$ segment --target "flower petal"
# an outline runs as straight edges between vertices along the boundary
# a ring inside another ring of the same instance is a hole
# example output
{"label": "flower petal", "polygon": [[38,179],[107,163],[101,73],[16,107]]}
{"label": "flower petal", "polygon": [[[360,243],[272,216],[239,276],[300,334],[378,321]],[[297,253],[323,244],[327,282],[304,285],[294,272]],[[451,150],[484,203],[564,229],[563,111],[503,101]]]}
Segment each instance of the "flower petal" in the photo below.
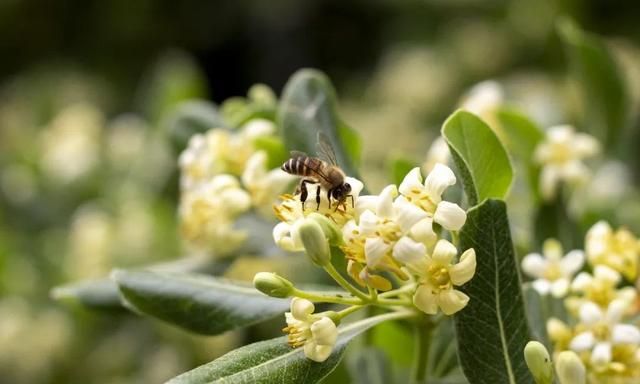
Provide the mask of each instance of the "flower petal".
{"label": "flower petal", "polygon": [[364,186],[362,182],[360,180],[350,177],[346,177],[344,182],[348,183],[351,187],[351,195],[355,197],[354,198],[356,201],[359,197],[359,195],[362,190]]}
{"label": "flower petal", "polygon": [[390,244],[386,243],[380,238],[367,238],[365,242],[365,256],[368,268],[375,268],[380,262],[386,254],[391,248]]}
{"label": "flower petal", "polygon": [[557,186],[560,181],[561,175],[559,170],[557,166],[551,165],[545,165],[542,169],[540,176],[540,191],[542,195],[545,200],[551,200],[555,197]]}
{"label": "flower petal", "polygon": [[404,198],[399,197],[394,204],[394,217],[397,224],[399,225],[402,232],[405,233],[409,232],[413,226],[419,222],[419,221],[428,217],[428,215],[426,212],[415,205],[410,203],[403,199]]}
{"label": "flower petal", "polygon": [[591,362],[596,365],[600,365],[607,364],[611,361],[612,357],[612,350],[610,342],[598,342],[594,347],[591,354]]}
{"label": "flower petal", "polygon": [[315,308],[313,303],[311,301],[297,297],[294,297],[291,302],[290,307],[292,316],[296,319],[302,321],[307,321],[310,315],[314,312]]}
{"label": "flower petal", "polygon": [[384,218],[391,218],[393,215],[393,199],[397,196],[398,192],[395,185],[389,185],[383,189],[380,194],[377,202],[376,211],[377,216]]}
{"label": "flower petal", "polygon": [[462,228],[466,221],[466,213],[461,207],[456,204],[445,201],[441,201],[437,206],[434,215],[434,221],[442,225],[446,229],[452,231],[457,231]]}
{"label": "flower petal", "polygon": [[319,345],[333,346],[335,343],[338,335],[337,328],[335,324],[329,317],[323,317],[312,324],[310,328],[314,341]]}
{"label": "flower petal", "polygon": [[462,292],[454,289],[450,289],[441,291],[438,295],[438,304],[441,309],[445,315],[451,315],[459,311],[464,308],[467,304],[469,300],[468,296]]}
{"label": "flower petal", "polygon": [[609,303],[605,316],[606,320],[611,324],[619,323],[622,318],[628,307],[628,303],[623,300],[617,299]]}
{"label": "flower petal", "polygon": [[426,272],[426,248],[424,244],[414,241],[407,237],[403,237],[397,241],[393,248],[393,257],[413,270],[417,274],[421,274]]}
{"label": "flower petal", "polygon": [[545,257],[549,260],[555,261],[559,261],[563,256],[563,249],[561,244],[558,240],[550,238],[544,241],[543,246],[543,253]]}
{"label": "flower petal", "polygon": [[613,326],[611,340],[613,344],[627,344],[640,345],[640,329],[634,325],[628,324],[617,324]]}
{"label": "flower petal", "polygon": [[419,285],[413,297],[413,302],[416,307],[425,313],[433,315],[437,314],[438,310],[437,298],[435,294],[429,286],[425,285]]}
{"label": "flower petal", "polygon": [[410,233],[412,237],[416,240],[421,242],[428,247],[433,246],[437,240],[437,234],[433,230],[432,224],[433,222],[432,218],[426,217],[414,225],[411,229]]}
{"label": "flower petal", "polygon": [[442,193],[450,186],[456,184],[456,178],[452,170],[447,166],[441,163],[437,163],[427,177],[425,181],[425,189],[430,198],[436,203],[440,202]]}
{"label": "flower petal", "polygon": [[476,269],[476,257],[475,250],[472,248],[467,250],[461,255],[460,260],[457,264],[449,268],[449,274],[451,281],[454,285],[459,286],[465,283],[471,279],[475,273]]}
{"label": "flower petal", "polygon": [[311,341],[304,344],[304,353],[307,358],[314,361],[319,363],[323,362],[330,356],[334,346],[317,345],[315,342]]}
{"label": "flower petal", "polygon": [[294,252],[305,250],[302,244],[297,238],[297,243],[291,236],[291,225],[285,222],[281,222],[276,225],[273,229],[272,234],[275,242],[278,246],[284,250]]}
{"label": "flower petal", "polygon": [[595,337],[591,331],[587,331],[579,334],[574,337],[569,344],[569,348],[577,352],[588,350],[592,348],[596,341]]}
{"label": "flower petal", "polygon": [[356,216],[358,217],[363,214],[367,210],[372,212],[376,211],[377,201],[378,203],[379,196],[373,195],[366,195],[364,196],[360,196],[356,201],[355,206]]}
{"label": "flower petal", "polygon": [[613,269],[607,266],[603,265],[596,265],[593,272],[596,279],[610,283],[613,285],[615,285],[619,283],[621,279],[620,273]]}
{"label": "flower petal", "polygon": [[569,283],[568,279],[564,278],[561,278],[556,280],[551,283],[551,293],[554,297],[559,298],[560,298],[564,297],[567,293],[569,289]]}
{"label": "flower petal", "polygon": [[584,324],[588,326],[593,325],[600,321],[604,319],[605,315],[598,305],[592,302],[588,301],[580,305],[579,312],[579,318]]}
{"label": "flower petal", "polygon": [[451,263],[453,259],[457,254],[457,250],[455,246],[447,240],[442,239],[437,242],[433,252],[432,257],[434,261],[444,265],[447,265]]}
{"label": "flower petal", "polygon": [[592,284],[593,280],[593,276],[586,272],[581,272],[576,276],[571,284],[571,290],[578,292],[583,292]]}
{"label": "flower petal", "polygon": [[415,167],[406,175],[401,183],[398,188],[399,192],[404,195],[411,195],[415,189],[420,191],[424,188],[422,184],[422,178],[419,167]]}
{"label": "flower petal", "polygon": [[551,284],[548,280],[541,278],[532,282],[532,287],[541,295],[546,295],[550,292],[551,288]]}
{"label": "flower petal", "polygon": [[379,218],[371,211],[367,210],[362,213],[360,217],[359,224],[360,232],[365,236],[374,236],[379,222]]}
{"label": "flower petal", "polygon": [[522,261],[521,266],[523,271],[528,275],[532,277],[539,278],[543,276],[548,264],[548,263],[540,254],[536,253],[530,253],[525,256]]}
{"label": "flower petal", "polygon": [[572,142],[573,150],[577,153],[575,154],[582,158],[592,156],[598,153],[600,149],[600,145],[598,141],[593,137],[587,134],[581,133],[577,133],[573,138]]}
{"label": "flower petal", "polygon": [[565,276],[571,276],[581,269],[584,263],[585,258],[584,256],[584,252],[579,250],[571,250],[565,257],[560,260],[560,267],[562,271]]}

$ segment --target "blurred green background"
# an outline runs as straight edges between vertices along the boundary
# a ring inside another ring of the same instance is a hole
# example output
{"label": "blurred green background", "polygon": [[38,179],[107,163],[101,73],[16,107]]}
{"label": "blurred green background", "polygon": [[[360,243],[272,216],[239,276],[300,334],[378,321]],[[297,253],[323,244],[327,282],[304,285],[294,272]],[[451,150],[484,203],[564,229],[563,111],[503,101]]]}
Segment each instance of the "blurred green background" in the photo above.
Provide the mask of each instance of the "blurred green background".
{"label": "blurred green background", "polygon": [[[540,126],[579,122],[575,85],[567,78],[567,58],[554,26],[559,15],[572,17],[583,29],[602,35],[623,71],[631,100],[631,115],[637,113],[640,97],[640,1],[539,0],[269,1],[41,1],[7,0],[0,3],[0,383],[156,383],[217,357],[237,345],[272,336],[279,324],[211,337],[199,337],[120,311],[97,313],[51,301],[49,291],[54,286],[71,281],[108,276],[110,269],[175,259],[185,254],[177,232],[176,205],[178,194],[176,160],[179,151],[166,135],[166,120],[179,102],[200,97],[220,103],[227,98],[244,95],[252,83],[266,83],[279,94],[288,77],[299,68],[312,67],[325,71],[337,87],[343,117],[363,136],[363,175],[373,192],[390,181],[387,164],[398,155],[420,164],[445,117],[455,109],[470,86],[487,79],[499,80],[509,101],[525,110]],[[637,203],[614,218],[639,231]],[[623,156],[630,182],[639,178],[637,152]],[[347,381],[342,366],[331,380],[338,383]],[[395,360],[409,364],[399,351],[392,351]],[[403,338],[387,328],[385,337]],[[393,131],[394,145],[389,149],[388,134]],[[240,265],[238,276],[251,278]]]}

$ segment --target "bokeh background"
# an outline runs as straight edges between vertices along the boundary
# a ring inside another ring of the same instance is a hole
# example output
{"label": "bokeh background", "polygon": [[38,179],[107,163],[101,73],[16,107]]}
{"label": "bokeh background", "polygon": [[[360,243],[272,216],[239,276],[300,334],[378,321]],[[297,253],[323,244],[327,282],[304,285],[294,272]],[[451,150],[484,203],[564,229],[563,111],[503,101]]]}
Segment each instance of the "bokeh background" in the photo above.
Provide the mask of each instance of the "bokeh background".
{"label": "bokeh background", "polygon": [[[289,76],[299,68],[314,67],[326,72],[338,90],[341,115],[363,136],[363,176],[374,191],[391,180],[388,163],[397,156],[421,163],[443,120],[461,103],[471,86],[488,78],[498,81],[509,101],[523,109],[542,126],[578,121],[575,86],[567,76],[567,59],[554,25],[559,15],[571,17],[586,30],[602,35],[623,71],[630,95],[632,114],[637,112],[640,98],[640,2],[627,0],[529,0],[225,1],[61,1],[7,0],[0,2],[0,383],[157,383],[216,357],[237,345],[268,337],[270,331],[258,328],[211,337],[197,336],[123,312],[94,312],[50,300],[50,288],[66,282],[107,276],[112,268],[176,259],[185,253],[177,230],[176,207],[178,188],[176,159],[180,149],[170,142],[165,130],[167,117],[179,102],[200,97],[217,103],[245,94],[253,83],[267,83],[278,95]],[[622,185],[638,185],[638,153],[602,172],[622,174]],[[637,200],[612,218],[640,231]],[[331,381],[346,383],[340,368]],[[637,198],[637,189],[625,193]]]}

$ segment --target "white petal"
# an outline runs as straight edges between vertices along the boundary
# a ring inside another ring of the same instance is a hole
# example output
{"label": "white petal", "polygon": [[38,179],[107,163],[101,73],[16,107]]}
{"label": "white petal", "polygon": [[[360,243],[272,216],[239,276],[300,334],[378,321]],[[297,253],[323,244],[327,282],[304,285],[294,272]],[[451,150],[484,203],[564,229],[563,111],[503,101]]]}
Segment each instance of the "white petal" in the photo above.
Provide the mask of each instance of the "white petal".
{"label": "white petal", "polygon": [[389,185],[382,190],[380,194],[377,202],[376,211],[375,211],[378,216],[382,218],[391,218],[393,215],[393,199],[397,196],[398,192],[395,185]]}
{"label": "white petal", "polygon": [[551,288],[551,284],[548,280],[540,278],[532,282],[532,287],[541,295],[546,295],[550,292]]}
{"label": "white petal", "polygon": [[264,177],[266,173],[266,164],[267,156],[265,151],[256,151],[247,161],[244,170],[242,174],[241,180],[244,185],[252,185],[256,180]]}
{"label": "white petal", "polygon": [[398,188],[399,192],[404,195],[411,195],[413,190],[423,190],[424,188],[422,184],[422,177],[420,173],[420,167],[414,168],[406,175]]}
{"label": "white petal", "polygon": [[368,211],[364,211],[360,217],[359,223],[359,227],[361,232],[364,236],[374,236],[379,222],[379,218],[372,211],[366,210]]}
{"label": "white petal", "polygon": [[607,266],[603,265],[596,265],[594,269],[594,276],[597,280],[601,280],[615,285],[620,282],[621,278],[620,273],[613,269]]}
{"label": "white petal", "polygon": [[424,244],[414,241],[407,237],[403,237],[397,241],[393,248],[393,257],[397,260],[413,269],[415,273],[421,274],[426,272],[425,264],[426,256],[426,248]]}
{"label": "white petal", "polygon": [[302,298],[294,297],[292,300],[290,305],[291,309],[291,313],[294,318],[301,321],[308,321],[309,315],[313,313],[315,309],[314,304],[310,301]]}
{"label": "white petal", "polygon": [[557,186],[560,181],[561,176],[559,170],[556,166],[552,165],[547,165],[542,168],[540,176],[540,190],[542,197],[546,200],[551,200],[555,197],[556,193]]}
{"label": "white petal", "polygon": [[563,256],[563,249],[561,244],[558,240],[554,239],[546,239],[543,244],[543,253],[545,257],[549,260],[555,261],[559,261]]}
{"label": "white petal", "polygon": [[612,350],[610,342],[600,342],[595,345],[592,351],[591,358],[591,362],[596,365],[608,364],[612,358]]}
{"label": "white petal", "polygon": [[472,248],[467,250],[461,255],[460,260],[457,264],[449,268],[449,274],[451,281],[454,285],[459,286],[465,283],[471,279],[475,273],[476,269],[476,257],[475,250]]}
{"label": "white petal", "polygon": [[447,166],[440,163],[437,163],[427,177],[425,181],[425,189],[430,198],[436,203],[440,201],[442,193],[450,186],[456,184],[456,178],[452,170]]}
{"label": "white petal", "polygon": [[391,248],[391,245],[386,243],[380,238],[367,238],[365,242],[365,255],[367,266],[371,268],[375,268],[382,259]]}
{"label": "white petal", "polygon": [[403,199],[399,198],[394,204],[394,218],[397,223],[400,227],[402,232],[405,233],[409,232],[413,226],[423,219],[427,218],[428,214],[424,211],[415,205],[410,203]]}
{"label": "white petal", "polygon": [[364,186],[362,182],[360,180],[350,177],[345,177],[345,182],[349,184],[351,187],[351,195],[355,197],[354,198],[356,201],[359,197],[359,195],[362,190]]}
{"label": "white petal", "polygon": [[303,348],[305,356],[309,359],[319,363],[323,362],[330,356],[334,346],[318,345],[314,342],[307,342]]}
{"label": "white petal", "polygon": [[437,297],[430,287],[426,285],[419,285],[413,297],[413,301],[414,305],[424,313],[434,315],[438,313],[438,308]]}
{"label": "white petal", "polygon": [[427,246],[430,247],[434,245],[437,239],[437,234],[433,231],[432,222],[432,218],[428,217],[421,220],[412,227],[410,233],[412,237],[416,240],[421,242]]}
{"label": "white petal", "polygon": [[345,223],[342,229],[342,231],[343,237],[345,242],[348,242],[355,238],[359,233],[359,229],[357,225],[353,219]]}
{"label": "white petal", "polygon": [[380,196],[374,195],[367,195],[359,197],[356,201],[355,206],[356,215],[359,217],[361,215],[367,210],[374,212],[376,211],[377,203]]}
{"label": "white petal", "polygon": [[530,253],[523,258],[521,266],[523,271],[528,275],[532,277],[539,278],[543,276],[546,269],[548,265],[548,263],[540,254],[536,253]]}
{"label": "white petal", "polygon": [[291,225],[284,222],[280,222],[274,227],[272,232],[275,243],[281,248],[287,251],[295,252],[305,250],[301,242],[294,242],[294,240],[291,236]]}
{"label": "white petal", "polygon": [[565,276],[571,276],[575,273],[582,268],[585,259],[583,251],[577,250],[571,250],[565,257],[560,260],[560,266]]}
{"label": "white petal", "polygon": [[581,272],[576,276],[571,285],[571,289],[574,291],[578,292],[582,292],[589,287],[592,283],[594,279],[593,278],[589,273],[585,272]]}
{"label": "white petal", "polygon": [[454,289],[450,289],[441,291],[438,295],[438,304],[441,309],[445,315],[451,315],[459,311],[464,308],[467,304],[469,300],[468,296],[462,292]]}
{"label": "white petal", "polygon": [[320,320],[316,321],[311,325],[310,329],[312,333],[313,338],[317,345],[322,345],[333,346],[336,341],[338,332],[335,324],[330,318],[326,317],[322,317]]}
{"label": "white petal", "polygon": [[613,327],[611,339],[612,343],[617,344],[627,344],[640,345],[640,329],[634,325],[628,324],[617,324]]}
{"label": "white petal", "polygon": [[453,259],[457,254],[457,250],[455,246],[447,240],[442,239],[437,242],[432,255],[432,259],[440,264],[447,265],[451,263]]}
{"label": "white petal", "polygon": [[441,201],[437,206],[434,215],[434,221],[442,225],[445,229],[453,231],[457,231],[462,228],[466,221],[466,212],[460,207],[456,204],[445,201]]}
{"label": "white petal", "polygon": [[567,293],[569,289],[569,283],[568,279],[564,278],[561,278],[551,283],[551,293],[554,297],[559,298],[560,298],[564,297]]}
{"label": "white petal", "polygon": [[586,157],[592,156],[598,153],[600,149],[600,145],[598,141],[593,137],[587,134],[581,133],[577,133],[574,137],[572,141],[573,149],[577,155],[583,158]]}
{"label": "white petal", "polygon": [[569,348],[577,352],[588,350],[592,348],[596,341],[595,337],[591,331],[587,331],[581,333],[577,335],[572,339],[570,343]]}
{"label": "white petal", "polygon": [[608,306],[605,316],[606,320],[611,324],[618,323],[622,318],[628,307],[628,303],[623,300],[618,299],[612,301]]}
{"label": "white petal", "polygon": [[587,325],[593,325],[600,321],[604,319],[605,315],[598,305],[592,302],[588,301],[580,305],[579,313],[579,317],[582,322]]}

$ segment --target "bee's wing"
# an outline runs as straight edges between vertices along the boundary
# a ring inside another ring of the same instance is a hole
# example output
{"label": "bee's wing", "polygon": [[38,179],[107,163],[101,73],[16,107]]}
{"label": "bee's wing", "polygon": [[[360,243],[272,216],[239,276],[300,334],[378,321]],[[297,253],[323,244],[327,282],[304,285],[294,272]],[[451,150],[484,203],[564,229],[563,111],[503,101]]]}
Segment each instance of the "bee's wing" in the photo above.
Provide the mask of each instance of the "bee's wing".
{"label": "bee's wing", "polygon": [[290,151],[290,155],[293,159],[301,157],[308,157],[308,156],[305,152],[293,150],[294,151]]}
{"label": "bee's wing", "polygon": [[335,153],[326,134],[322,132],[318,132],[318,137],[317,148],[318,156],[323,160],[332,165],[337,166],[337,162]]}

